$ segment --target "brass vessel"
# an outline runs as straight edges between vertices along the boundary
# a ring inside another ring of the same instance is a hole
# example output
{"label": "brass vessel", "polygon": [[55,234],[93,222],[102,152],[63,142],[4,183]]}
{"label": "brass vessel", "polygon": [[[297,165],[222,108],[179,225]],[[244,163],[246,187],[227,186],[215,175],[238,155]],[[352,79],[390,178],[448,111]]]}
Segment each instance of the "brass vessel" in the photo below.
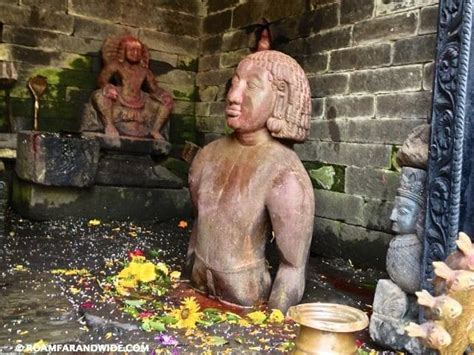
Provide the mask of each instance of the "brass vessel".
{"label": "brass vessel", "polygon": [[293,353],[298,355],[302,354],[327,355],[355,354],[357,350],[354,333],[367,327],[369,321],[367,315],[363,312],[355,308],[343,305],[327,303],[308,303],[291,307],[288,311],[288,316],[300,325],[300,330],[295,342],[296,347]]}

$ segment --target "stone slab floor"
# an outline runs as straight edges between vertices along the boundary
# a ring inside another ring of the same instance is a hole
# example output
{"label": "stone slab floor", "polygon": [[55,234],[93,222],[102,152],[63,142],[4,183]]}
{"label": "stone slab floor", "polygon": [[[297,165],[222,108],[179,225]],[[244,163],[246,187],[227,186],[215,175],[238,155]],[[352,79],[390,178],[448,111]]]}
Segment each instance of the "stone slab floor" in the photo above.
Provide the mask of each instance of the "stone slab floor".
{"label": "stone slab floor", "polygon": [[[129,251],[138,249],[158,252],[160,260],[166,263],[171,270],[181,270],[189,238],[191,222],[184,228],[177,227],[180,221],[176,220],[158,224],[123,222],[103,222],[93,226],[86,220],[66,220],[43,222],[34,222],[22,219],[10,211],[5,232],[0,238],[0,352],[11,352],[19,345],[27,346],[41,341],[52,344],[148,344],[149,352],[182,353],[226,352],[231,353],[284,353],[296,334],[297,326],[288,321],[277,329],[273,327],[243,329],[231,324],[223,323],[212,325],[203,330],[209,335],[224,341],[204,343],[196,334],[187,334],[181,330],[169,330],[178,344],[166,346],[157,331],[147,332],[141,329],[138,322],[122,312],[118,304],[105,296],[99,282],[112,274],[111,260],[126,260]],[[357,307],[369,313],[376,279],[385,275],[375,270],[357,270],[341,260],[329,260],[310,258],[307,285],[303,302],[336,302]],[[58,269],[86,269],[93,277],[85,280],[77,277],[68,277],[51,272]],[[178,305],[180,297],[192,295],[194,291],[183,281],[173,293]],[[372,348],[366,331],[358,334],[359,344],[364,343],[361,355]],[[217,302],[198,295],[202,309],[205,305],[220,308]],[[270,244],[268,258],[275,271],[276,256],[274,246]]]}

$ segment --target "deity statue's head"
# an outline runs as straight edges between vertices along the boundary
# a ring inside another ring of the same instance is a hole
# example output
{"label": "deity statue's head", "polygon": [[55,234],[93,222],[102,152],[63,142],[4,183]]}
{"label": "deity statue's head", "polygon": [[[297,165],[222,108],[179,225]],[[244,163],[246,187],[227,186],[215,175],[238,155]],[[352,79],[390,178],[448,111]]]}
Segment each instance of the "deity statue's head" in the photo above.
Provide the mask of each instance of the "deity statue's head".
{"label": "deity statue's head", "polygon": [[273,137],[299,142],[305,141],[309,132],[311,111],[311,98],[309,84],[303,69],[294,59],[283,53],[271,50],[262,50],[249,55],[240,62],[232,80],[232,85],[227,96],[226,116],[228,125],[238,132],[251,132],[266,126]]}
{"label": "deity statue's head", "polygon": [[136,38],[132,36],[123,36],[120,40],[118,47],[118,54],[119,62],[127,61],[132,64],[139,64],[144,67],[148,67],[149,57],[148,51],[145,45]]}
{"label": "deity statue's head", "polygon": [[392,227],[393,231],[399,234],[408,234],[415,233],[418,217],[420,212],[424,206],[425,202],[425,189],[426,171],[421,169],[407,167],[403,167],[401,174],[400,185],[397,191],[397,195],[395,199],[395,203],[390,218],[393,222]]}

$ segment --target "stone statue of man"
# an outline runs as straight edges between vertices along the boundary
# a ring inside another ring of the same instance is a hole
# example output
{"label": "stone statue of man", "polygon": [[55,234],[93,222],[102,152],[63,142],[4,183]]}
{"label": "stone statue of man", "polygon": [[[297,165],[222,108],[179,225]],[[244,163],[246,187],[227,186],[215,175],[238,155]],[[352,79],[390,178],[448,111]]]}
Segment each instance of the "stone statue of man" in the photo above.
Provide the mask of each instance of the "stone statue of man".
{"label": "stone statue of man", "polygon": [[[301,162],[291,147],[293,142],[303,142],[308,135],[311,109],[310,88],[303,69],[290,57],[278,51],[264,50],[249,55],[240,62],[232,79],[232,84],[226,99],[226,117],[228,126],[234,130],[233,134],[213,142],[202,149],[196,156],[192,164],[189,177],[189,184],[196,215],[188,252],[188,263],[194,287],[223,301],[246,306],[253,306],[268,301],[268,306],[284,311],[301,300],[305,284],[305,271],[312,234],[315,204],[311,182]],[[273,235],[280,253],[280,263],[276,277],[272,284],[265,257],[265,241]]]}

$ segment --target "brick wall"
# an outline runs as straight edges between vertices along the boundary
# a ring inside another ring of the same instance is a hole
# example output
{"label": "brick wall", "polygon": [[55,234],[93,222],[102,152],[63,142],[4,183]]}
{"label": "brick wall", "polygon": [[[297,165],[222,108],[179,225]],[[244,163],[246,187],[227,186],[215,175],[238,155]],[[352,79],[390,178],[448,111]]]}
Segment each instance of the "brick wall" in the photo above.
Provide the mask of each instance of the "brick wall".
{"label": "brick wall", "polygon": [[425,121],[429,117],[437,16],[437,0],[275,0],[271,1],[243,0],[207,0],[208,13],[204,20],[201,53],[196,81],[199,98],[196,108],[196,126],[206,142],[227,132],[223,111],[225,92],[234,67],[255,43],[252,33],[258,20],[263,17],[270,21],[275,47],[297,59],[308,75],[312,91],[313,114],[310,141],[295,148],[310,173],[315,187],[316,203],[315,229],[312,249],[313,253],[349,258],[356,263],[385,266],[385,251],[391,236],[389,216],[399,177],[394,161],[396,151],[413,127]]}
{"label": "brick wall", "polygon": [[[14,116],[31,121],[33,106],[32,97],[25,85],[29,77],[39,74],[47,77],[49,87],[45,95],[40,114],[40,129],[54,131],[63,129],[74,130],[78,127],[82,107],[96,86],[96,78],[102,66],[99,51],[106,36],[128,32],[142,39],[150,48],[151,58],[150,66],[161,86],[169,90],[177,101],[171,123],[171,141],[180,144],[186,139],[194,140],[196,135],[194,114],[195,84],[200,31],[205,10],[200,0],[174,1],[137,1],[133,2],[118,0],[99,1],[79,0],[0,0],[0,60],[14,60],[19,72],[19,81],[11,92]],[[0,122],[5,123],[4,108],[0,107]],[[4,105],[4,100],[0,97],[0,105]]]}

